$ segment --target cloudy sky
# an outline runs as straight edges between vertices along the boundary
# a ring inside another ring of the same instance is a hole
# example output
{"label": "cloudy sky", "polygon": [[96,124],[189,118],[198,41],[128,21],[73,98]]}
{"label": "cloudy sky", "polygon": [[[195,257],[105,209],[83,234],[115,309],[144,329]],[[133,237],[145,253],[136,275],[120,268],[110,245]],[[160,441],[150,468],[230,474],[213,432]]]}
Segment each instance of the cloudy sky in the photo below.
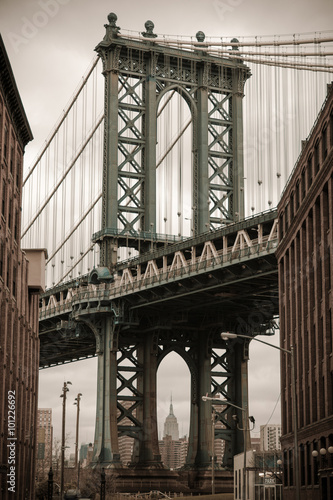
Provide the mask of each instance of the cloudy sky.
{"label": "cloudy sky", "polygon": [[[200,29],[208,36],[223,36],[238,37],[247,36],[320,32],[332,29],[333,9],[333,0],[297,0],[293,2],[282,0],[171,0],[164,2],[158,0],[129,0],[125,2],[77,0],[0,0],[0,29],[12,66],[20,94],[35,138],[32,144],[27,147],[26,156],[28,163],[35,157],[68,102],[94,55],[94,47],[103,39],[108,14],[113,11],[118,15],[118,25],[125,30],[143,31],[145,20],[150,19],[155,23],[155,32],[161,34],[177,34],[193,36]],[[93,441],[95,411],[96,359],[47,370],[40,372],[40,389],[39,406],[53,408],[54,435],[60,437],[61,391],[64,380],[69,380],[73,383],[68,394],[67,430],[71,433],[70,445],[75,441],[75,412],[74,399],[78,392],[83,393],[81,408],[80,442]],[[253,342],[250,349],[249,375],[250,397],[250,412],[256,419],[256,431],[263,424],[280,422],[279,389],[279,351]],[[171,392],[182,435],[188,433],[189,395],[189,375],[182,360],[178,358],[170,360],[166,359],[160,367],[158,382],[159,387],[158,418],[161,426],[168,413]],[[278,337],[271,340],[277,344]]]}

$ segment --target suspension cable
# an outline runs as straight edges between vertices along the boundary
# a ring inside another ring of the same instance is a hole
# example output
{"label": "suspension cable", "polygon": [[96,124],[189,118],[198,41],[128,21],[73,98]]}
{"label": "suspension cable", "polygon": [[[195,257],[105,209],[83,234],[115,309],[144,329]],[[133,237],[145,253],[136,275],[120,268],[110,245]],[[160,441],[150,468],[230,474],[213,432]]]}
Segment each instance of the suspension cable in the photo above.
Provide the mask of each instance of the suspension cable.
{"label": "suspension cable", "polygon": [[46,142],[44,147],[32,166],[29,170],[27,175],[23,181],[22,187],[23,187],[31,175],[43,156],[45,152],[54,138],[73,106],[87,82],[91,74],[95,68],[99,60],[99,56],[97,55],[88,71],[87,75],[83,80],[81,84],[76,92],[72,98],[69,105],[65,110],[58,124],[55,128],[49,139]]}

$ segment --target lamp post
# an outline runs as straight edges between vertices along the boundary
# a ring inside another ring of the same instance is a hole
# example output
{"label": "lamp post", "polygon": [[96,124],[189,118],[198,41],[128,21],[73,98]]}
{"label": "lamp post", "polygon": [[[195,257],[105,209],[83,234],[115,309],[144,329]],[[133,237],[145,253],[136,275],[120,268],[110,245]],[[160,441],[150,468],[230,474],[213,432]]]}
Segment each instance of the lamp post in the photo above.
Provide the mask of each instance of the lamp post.
{"label": "lamp post", "polygon": [[[248,416],[249,420],[253,423],[253,428],[251,429],[246,425],[242,428],[239,425],[238,419],[237,415],[233,415],[233,417],[236,423],[239,430],[243,431],[244,450],[243,459],[243,475],[242,496],[242,500],[246,500],[246,472],[247,462],[246,458],[247,446],[246,439],[247,441],[247,432],[254,429],[255,420],[253,416]],[[243,409],[244,412],[247,413],[247,409]],[[244,422],[246,422],[246,419],[244,419]]]}
{"label": "lamp post", "polygon": [[68,384],[72,385],[73,384],[70,381],[64,382],[64,385],[62,389],[63,393],[59,396],[63,398],[62,425],[62,432],[61,453],[61,467],[60,474],[61,472],[60,489],[60,499],[62,500],[64,491],[64,468],[65,446],[65,424],[66,402],[66,397],[67,393],[69,390],[67,386]]}
{"label": "lamp post", "polygon": [[[240,428],[237,421],[236,416],[233,416],[237,423],[237,428],[243,431],[244,450],[243,451],[244,460],[243,469],[243,481],[242,490],[243,488],[242,500],[245,500],[246,496],[246,453],[247,449],[246,440],[246,435],[247,431],[252,430],[254,427],[251,429],[244,424],[244,427],[245,428]],[[229,405],[244,412],[244,417],[247,416],[247,409],[236,405],[226,400],[221,400],[221,398],[215,397],[210,397],[207,395],[202,397],[202,401],[215,401],[221,404]],[[212,469],[212,494],[216,493],[215,492],[214,475],[214,469]],[[250,416],[249,419],[255,425],[255,420],[253,416]],[[212,439],[213,443],[212,448],[214,451],[214,433]],[[214,456],[212,456],[212,468],[214,465],[214,461],[213,463]],[[214,416],[214,422],[215,424],[215,414]],[[244,419],[244,423],[246,422],[245,417]],[[213,432],[214,430],[214,425],[213,426]]]}
{"label": "lamp post", "polygon": [[214,408],[213,407],[212,416],[212,495],[216,494],[215,493],[215,459],[215,433],[215,423],[216,413]]}
{"label": "lamp post", "polygon": [[75,453],[75,468],[77,468],[78,469],[77,474],[78,479],[77,480],[77,489],[79,489],[79,472],[78,451],[79,431],[79,419],[80,405],[80,401],[82,394],[78,393],[74,403],[73,404],[77,406],[76,430],[76,434]]}
{"label": "lamp post", "polygon": [[[314,459],[315,471],[314,472],[317,477],[317,485],[321,476],[328,474],[332,471],[333,459],[333,448],[332,444],[327,450],[323,447],[319,449],[319,453],[316,448],[312,451],[312,455]],[[318,456],[321,456],[319,461]],[[328,456],[326,455],[328,451]]]}
{"label": "lamp post", "polygon": [[281,470],[282,463],[283,463],[281,459],[278,459],[276,462],[276,463],[278,467],[278,476],[280,483],[282,483]]}
{"label": "lamp post", "polygon": [[286,353],[291,356],[291,373],[292,395],[292,416],[294,431],[294,462],[295,478],[296,500],[300,500],[300,493],[299,470],[298,442],[298,437],[297,424],[298,420],[297,416],[296,393],[296,378],[295,371],[294,348],[292,345],[290,348],[290,350],[279,347],[259,339],[258,338],[245,335],[226,332],[220,333],[223,340],[239,338],[243,338],[253,340],[269,346]]}

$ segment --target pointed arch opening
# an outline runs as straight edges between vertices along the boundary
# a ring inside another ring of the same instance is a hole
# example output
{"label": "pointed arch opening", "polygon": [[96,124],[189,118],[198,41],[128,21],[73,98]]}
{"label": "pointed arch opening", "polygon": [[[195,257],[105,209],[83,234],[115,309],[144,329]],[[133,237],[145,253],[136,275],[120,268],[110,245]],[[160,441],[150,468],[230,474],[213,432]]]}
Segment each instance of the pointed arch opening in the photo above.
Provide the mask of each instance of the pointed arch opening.
{"label": "pointed arch opening", "polygon": [[195,102],[188,92],[180,86],[172,85],[161,92],[158,99],[157,120],[156,170],[156,184],[158,188],[159,195],[156,201],[156,224],[158,233],[185,236],[193,236],[193,168],[194,164],[193,139],[193,126],[195,114]]}
{"label": "pointed arch opening", "polygon": [[188,443],[190,416],[190,392],[191,380],[189,368],[182,357],[177,353],[173,351],[167,354],[160,363],[157,373],[157,408],[159,443],[159,448],[163,463],[172,470],[181,467],[186,462]]}

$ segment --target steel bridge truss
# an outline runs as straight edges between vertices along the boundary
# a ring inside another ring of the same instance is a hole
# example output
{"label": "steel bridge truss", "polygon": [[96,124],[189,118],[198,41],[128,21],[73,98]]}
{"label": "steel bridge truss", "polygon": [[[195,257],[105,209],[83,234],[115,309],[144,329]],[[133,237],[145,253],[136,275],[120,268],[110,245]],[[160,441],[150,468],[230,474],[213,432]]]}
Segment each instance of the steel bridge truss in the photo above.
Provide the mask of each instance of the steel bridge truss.
{"label": "steel bridge truss", "polygon": [[220,334],[223,329],[254,335],[267,331],[272,325],[272,320],[278,311],[277,294],[277,267],[274,253],[278,242],[276,212],[272,211],[215,231],[141,255],[127,262],[119,263],[112,274],[103,268],[96,268],[91,275],[61,286],[44,294],[40,313],[41,365],[48,366],[98,354],[98,379],[94,463],[112,467],[121,467],[118,439],[125,435],[134,439],[132,468],[148,467],[163,468],[159,452],[157,428],[157,374],[160,363],[171,351],[179,354],[188,367],[191,382],[189,447],[186,468],[208,468],[210,463],[211,431],[211,406],[202,401],[202,394],[219,394],[226,403],[218,408],[218,418],[222,425],[215,427],[215,437],[225,440],[223,465],[231,468],[233,455],[242,449],[242,433],[237,432],[232,416],[235,412],[233,405],[245,407],[247,403],[247,370],[248,342],[222,341]]}
{"label": "steel bridge truss", "polygon": [[190,108],[192,128],[192,142],[191,146],[193,186],[193,234],[195,235],[244,217],[242,135],[242,102],[244,83],[251,73],[241,60],[230,57],[222,58],[209,55],[199,48],[194,51],[169,48],[155,43],[152,38],[142,41],[121,37],[112,20],[107,27],[106,36],[96,49],[102,60],[105,79],[105,142],[104,151],[102,229],[93,239],[101,244],[102,265],[111,266],[116,262],[117,245],[137,246],[138,238],[150,239],[156,230],[156,170],[158,163],[156,158],[157,120],[163,98],[178,92]]}

